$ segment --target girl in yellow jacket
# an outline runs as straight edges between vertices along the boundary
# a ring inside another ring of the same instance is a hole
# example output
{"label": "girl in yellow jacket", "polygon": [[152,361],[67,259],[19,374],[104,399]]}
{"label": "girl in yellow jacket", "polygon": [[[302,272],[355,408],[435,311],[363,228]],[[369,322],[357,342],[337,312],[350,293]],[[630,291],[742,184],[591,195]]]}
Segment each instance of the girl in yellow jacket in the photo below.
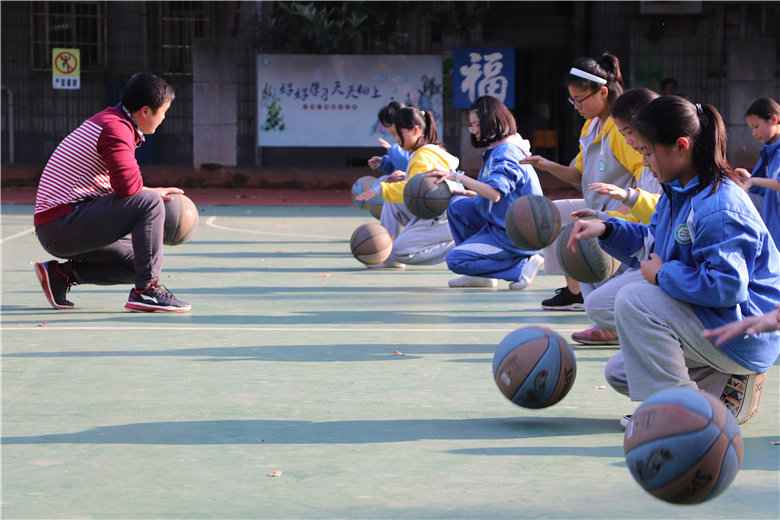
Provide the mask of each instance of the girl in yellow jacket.
{"label": "girl in yellow jacket", "polygon": [[[563,165],[539,156],[531,156],[524,161],[539,170],[547,171],[566,182],[581,188],[584,198],[554,201],[561,215],[563,225],[572,221],[571,212],[582,209],[604,211],[618,209],[623,204],[600,192],[588,190],[592,183],[609,183],[624,189],[633,185],[641,178],[644,168],[642,156],[627,143],[619,131],[611,115],[612,105],[623,92],[623,82],[618,58],[605,52],[599,59],[587,58],[578,58],[569,70],[567,82],[570,103],[585,120],[580,136],[580,150],[572,165]],[[567,277],[565,287],[556,291],[556,295],[542,302],[542,308],[552,310],[584,310],[584,302],[579,283]],[[545,264],[545,274],[563,274],[554,254],[556,243],[544,250]],[[582,283],[582,290],[586,294],[595,287]]]}
{"label": "girl in yellow jacket", "polygon": [[[619,290],[624,286],[642,279],[639,269],[624,264],[620,273],[585,295],[584,302],[586,313],[596,326],[572,334],[572,340],[582,344],[619,344],[615,325],[615,298]],[[620,209],[600,212],[588,209],[573,212],[573,216],[579,218],[595,216],[605,220],[610,217],[615,217],[632,222],[649,224],[660,196],[660,186],[655,173],[646,165],[643,172],[635,186],[623,188],[607,183],[594,183],[589,187],[590,191],[595,191],[623,204]],[[619,131],[629,145],[638,150],[640,145],[635,139],[632,121],[635,115],[658,96],[656,92],[643,88],[628,90],[616,100],[612,108],[612,117]],[[608,376],[616,370],[612,367],[607,372]]]}
{"label": "girl in yellow jacket", "polygon": [[411,214],[405,206],[403,200],[403,193],[407,181],[416,175],[436,170],[455,170],[460,161],[441,147],[438,132],[433,114],[414,107],[403,107],[395,115],[395,125],[400,146],[411,153],[405,177],[399,180],[388,179],[380,183],[376,190],[370,190],[360,195],[357,200],[367,200],[379,193],[383,200],[382,221],[386,228],[403,229],[394,237],[393,250],[390,257],[381,267],[402,268],[405,264],[416,265],[431,265],[443,262],[447,254],[454,244],[446,214],[434,219],[420,219]]}

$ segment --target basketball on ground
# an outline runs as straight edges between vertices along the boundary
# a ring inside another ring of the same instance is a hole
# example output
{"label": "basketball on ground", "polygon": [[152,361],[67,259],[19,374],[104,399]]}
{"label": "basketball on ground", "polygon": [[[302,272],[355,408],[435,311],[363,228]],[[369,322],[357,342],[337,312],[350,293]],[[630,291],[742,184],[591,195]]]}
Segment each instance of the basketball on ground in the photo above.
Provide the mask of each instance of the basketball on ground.
{"label": "basketball on ground", "polygon": [[351,251],[353,255],[357,260],[366,265],[375,265],[383,263],[389,256],[392,250],[393,242],[387,230],[381,224],[374,222],[359,225],[353,233],[350,240]]}

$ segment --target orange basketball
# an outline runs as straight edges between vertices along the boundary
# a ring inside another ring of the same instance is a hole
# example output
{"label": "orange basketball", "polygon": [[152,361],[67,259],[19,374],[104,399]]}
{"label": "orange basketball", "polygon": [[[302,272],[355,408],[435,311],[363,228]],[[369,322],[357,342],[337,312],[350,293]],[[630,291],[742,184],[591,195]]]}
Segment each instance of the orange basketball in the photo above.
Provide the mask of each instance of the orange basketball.
{"label": "orange basketball", "polygon": [[366,265],[375,265],[383,263],[389,257],[392,250],[393,242],[391,237],[387,230],[380,224],[375,222],[359,225],[353,233],[350,240],[351,251],[353,255],[357,260]]}
{"label": "orange basketball", "polygon": [[181,244],[189,240],[198,225],[199,219],[199,214],[197,208],[190,198],[182,194],[172,194],[170,199],[164,202],[165,207],[164,244],[173,246]]}

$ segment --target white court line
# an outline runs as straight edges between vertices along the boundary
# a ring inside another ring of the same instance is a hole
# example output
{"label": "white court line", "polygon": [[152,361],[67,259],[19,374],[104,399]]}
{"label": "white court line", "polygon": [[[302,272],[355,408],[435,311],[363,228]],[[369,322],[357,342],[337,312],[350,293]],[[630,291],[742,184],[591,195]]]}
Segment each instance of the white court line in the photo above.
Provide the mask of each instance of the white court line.
{"label": "white court line", "polygon": [[369,326],[358,328],[290,327],[254,327],[240,326],[236,327],[218,326],[89,326],[58,326],[54,324],[49,324],[45,326],[22,326],[0,327],[0,332],[19,331],[153,331],[178,332],[205,331],[287,332],[335,332],[339,333],[356,332],[369,332],[396,333],[400,332],[421,333],[463,333],[502,332],[506,333],[512,330],[510,327],[498,329],[482,328],[406,328],[402,330],[395,328],[378,328]]}
{"label": "white court line", "polygon": [[32,233],[36,229],[32,228],[30,228],[26,230],[7,237],[3,238],[0,239],[0,244],[26,235]]}
{"label": "white court line", "polygon": [[260,231],[237,228],[215,224],[216,216],[211,216],[206,221],[206,225],[215,229],[219,229],[233,232],[282,237],[287,238],[309,238],[340,241],[345,240],[345,237],[335,237],[320,235],[309,235],[292,232],[284,233],[280,233]]}

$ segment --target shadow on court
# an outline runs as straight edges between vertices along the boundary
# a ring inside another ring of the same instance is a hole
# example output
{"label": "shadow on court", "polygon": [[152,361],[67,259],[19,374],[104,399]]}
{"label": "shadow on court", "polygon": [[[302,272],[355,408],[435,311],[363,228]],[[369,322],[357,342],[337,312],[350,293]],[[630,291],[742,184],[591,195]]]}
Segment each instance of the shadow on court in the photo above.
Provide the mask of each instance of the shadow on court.
{"label": "shadow on court", "polygon": [[[301,345],[266,347],[217,347],[156,350],[116,350],[29,352],[13,354],[4,354],[1,358],[26,358],[30,359],[65,358],[139,358],[170,357],[203,358],[207,361],[249,361],[272,362],[311,362],[315,363],[330,362],[397,361],[419,358],[421,355],[492,353],[496,345],[448,345],[349,344],[345,345]],[[400,349],[404,355],[393,355]]]}
{"label": "shadow on court", "polygon": [[[187,247],[199,246],[230,245],[228,246],[239,245],[274,245],[272,246],[285,245],[316,244],[338,244],[343,243],[348,244],[350,240],[276,240],[272,239],[262,240],[198,240],[197,237],[193,240],[187,242]],[[179,254],[171,252],[171,248],[166,248],[166,256],[174,256]]]}
{"label": "shadow on court", "polygon": [[527,418],[507,418],[330,421],[324,422],[277,420],[243,420],[152,422],[99,427],[79,432],[23,436],[2,437],[2,444],[115,444],[204,445],[223,444],[354,444],[410,442],[424,440],[454,440],[511,439],[620,433],[620,425],[613,419],[558,417],[533,417]]}
{"label": "shadow on court", "polygon": [[[599,457],[624,457],[623,445],[611,446],[570,446],[504,447],[472,448],[448,450],[448,453],[459,455],[510,457],[539,456],[549,457],[570,456]],[[779,438],[763,437],[743,437],[744,447],[744,459],[742,470],[780,471],[780,449],[773,448],[771,443]],[[620,465],[626,465],[622,461]]]}
{"label": "shadow on court", "polygon": [[[261,251],[253,252],[210,252],[206,251],[199,253],[176,253],[166,252],[166,257],[202,257],[232,259],[262,259],[267,258],[271,259],[300,258],[351,258],[349,250],[335,252],[312,251],[298,252],[289,252],[273,251],[265,252]],[[171,270],[166,268],[166,271]]]}
{"label": "shadow on court", "polygon": [[[519,326],[543,323],[564,326],[581,324],[582,317],[574,315],[547,315],[541,316],[537,313],[523,315],[522,312],[503,316],[493,315],[474,315],[466,311],[451,311],[447,313],[409,312],[378,309],[376,310],[310,311],[279,315],[246,314],[162,315],[134,314],[128,317],[125,324],[182,325],[241,326],[278,326],[293,325],[303,327],[315,325],[352,324],[369,324],[386,325],[403,324],[411,328],[422,326],[447,324],[464,326],[474,324],[492,324],[507,323]],[[108,323],[116,324],[116,318],[96,319],[68,319],[64,313],[57,315],[56,325],[92,324],[96,325]],[[38,324],[40,320],[3,320],[8,325]]]}
{"label": "shadow on court", "polygon": [[[452,363],[476,363],[474,364],[482,363],[487,364],[492,363],[492,357],[488,358],[478,358],[456,359],[447,360]],[[577,357],[577,363],[606,363],[609,359],[609,357]],[[611,350],[618,351],[618,346],[608,347],[597,347],[589,346],[582,349],[586,351],[597,350]],[[491,349],[492,352],[495,349]]]}
{"label": "shadow on court", "polygon": [[362,271],[363,269],[359,267],[330,267],[323,266],[311,268],[305,267],[301,268],[285,267],[209,267],[187,268],[165,268],[165,273],[245,273],[321,273],[328,272],[349,273]]}

